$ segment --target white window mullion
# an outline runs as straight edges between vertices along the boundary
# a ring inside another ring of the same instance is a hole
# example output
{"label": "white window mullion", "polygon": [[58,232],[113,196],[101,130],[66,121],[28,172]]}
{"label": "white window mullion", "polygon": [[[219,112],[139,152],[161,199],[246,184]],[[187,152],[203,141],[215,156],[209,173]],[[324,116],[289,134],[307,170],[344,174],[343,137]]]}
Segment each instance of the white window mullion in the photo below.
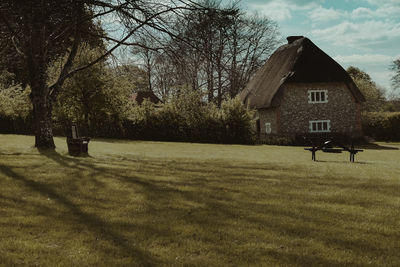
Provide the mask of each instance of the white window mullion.
{"label": "white window mullion", "polygon": [[[309,132],[313,133],[324,132],[331,132],[331,129],[330,120],[312,120],[314,121],[309,121]],[[324,123],[326,123],[326,128],[324,127]]]}
{"label": "white window mullion", "polygon": [[[328,90],[308,90],[308,103],[314,104],[317,103],[328,103]],[[322,101],[322,95],[324,95],[324,99]]]}

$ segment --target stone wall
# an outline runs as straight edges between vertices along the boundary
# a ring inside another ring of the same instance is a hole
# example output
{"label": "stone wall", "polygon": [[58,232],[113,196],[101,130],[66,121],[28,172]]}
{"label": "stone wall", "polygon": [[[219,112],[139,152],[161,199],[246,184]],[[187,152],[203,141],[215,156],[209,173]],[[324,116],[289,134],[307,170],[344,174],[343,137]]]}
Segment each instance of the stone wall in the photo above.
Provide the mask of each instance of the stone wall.
{"label": "stone wall", "polygon": [[260,122],[260,133],[262,134],[266,134],[266,130],[265,123],[271,123],[271,134],[277,134],[278,132],[278,108],[270,108],[268,109],[262,109],[258,110],[258,114]]}
{"label": "stone wall", "polygon": [[[293,136],[302,133],[309,133],[309,120],[330,120],[331,129],[331,133],[345,134],[350,136],[357,137],[362,134],[361,125],[361,118],[359,104],[355,102],[354,98],[350,91],[344,83],[319,83],[305,84],[293,83],[293,84],[284,84],[282,97],[280,101],[280,114],[276,114],[280,122],[278,126],[280,135]],[[308,90],[328,90],[328,103],[308,103]]]}

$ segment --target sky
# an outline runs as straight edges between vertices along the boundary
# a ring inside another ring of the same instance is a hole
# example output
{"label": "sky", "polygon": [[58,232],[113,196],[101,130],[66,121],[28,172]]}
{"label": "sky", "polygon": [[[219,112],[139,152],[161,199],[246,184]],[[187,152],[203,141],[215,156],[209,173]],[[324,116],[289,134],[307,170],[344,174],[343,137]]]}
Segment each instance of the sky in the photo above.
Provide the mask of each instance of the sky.
{"label": "sky", "polygon": [[389,69],[392,61],[400,57],[400,0],[242,0],[241,5],[248,12],[257,12],[270,18],[277,22],[283,39],[291,35],[301,35],[308,38],[345,68],[349,66],[355,66],[368,73],[376,83],[390,91],[392,86],[390,80],[392,73]]}

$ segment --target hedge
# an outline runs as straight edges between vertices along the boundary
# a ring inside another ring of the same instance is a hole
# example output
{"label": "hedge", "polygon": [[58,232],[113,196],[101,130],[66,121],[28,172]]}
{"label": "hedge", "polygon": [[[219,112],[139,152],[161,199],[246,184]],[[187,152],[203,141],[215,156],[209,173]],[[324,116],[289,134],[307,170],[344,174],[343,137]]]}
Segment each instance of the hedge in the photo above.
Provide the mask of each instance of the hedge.
{"label": "hedge", "polygon": [[375,112],[373,113],[367,113],[363,115],[363,127],[364,135],[371,137],[378,141],[400,141],[400,112]]}
{"label": "hedge", "polygon": [[[192,103],[194,99],[179,100],[157,107],[151,103],[146,101],[141,106],[136,106],[132,112],[132,116],[126,118],[122,118],[114,114],[104,114],[91,120],[89,125],[85,125],[84,121],[76,119],[73,123],[77,124],[81,135],[92,137],[111,138],[118,138],[138,140],[171,141],[196,142],[203,143],[212,143],[249,144],[254,143],[254,136],[252,126],[252,112],[245,108],[238,99],[231,99],[223,102],[221,107],[219,108],[212,104]],[[31,115],[23,118],[14,115],[13,117],[0,113],[0,133],[33,134],[33,120]],[[62,118],[55,116],[53,122],[53,134],[58,135],[65,136],[67,131],[70,127],[72,121],[66,118]]]}

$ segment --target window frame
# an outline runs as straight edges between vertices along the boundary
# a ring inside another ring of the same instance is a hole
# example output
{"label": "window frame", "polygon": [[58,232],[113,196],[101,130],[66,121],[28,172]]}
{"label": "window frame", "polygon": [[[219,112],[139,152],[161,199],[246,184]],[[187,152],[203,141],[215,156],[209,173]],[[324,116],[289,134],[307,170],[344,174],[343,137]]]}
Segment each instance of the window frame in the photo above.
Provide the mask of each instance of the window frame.
{"label": "window frame", "polygon": [[[328,90],[316,90],[312,89],[314,90],[308,90],[308,103],[310,104],[327,103],[328,103]],[[324,96],[324,100],[321,100],[322,96],[323,94]]]}
{"label": "window frame", "polygon": [[[312,133],[324,133],[331,132],[331,121],[329,120],[310,120],[309,123],[309,132]],[[325,127],[325,122],[326,124],[326,130]],[[322,127],[319,127],[320,126]]]}

